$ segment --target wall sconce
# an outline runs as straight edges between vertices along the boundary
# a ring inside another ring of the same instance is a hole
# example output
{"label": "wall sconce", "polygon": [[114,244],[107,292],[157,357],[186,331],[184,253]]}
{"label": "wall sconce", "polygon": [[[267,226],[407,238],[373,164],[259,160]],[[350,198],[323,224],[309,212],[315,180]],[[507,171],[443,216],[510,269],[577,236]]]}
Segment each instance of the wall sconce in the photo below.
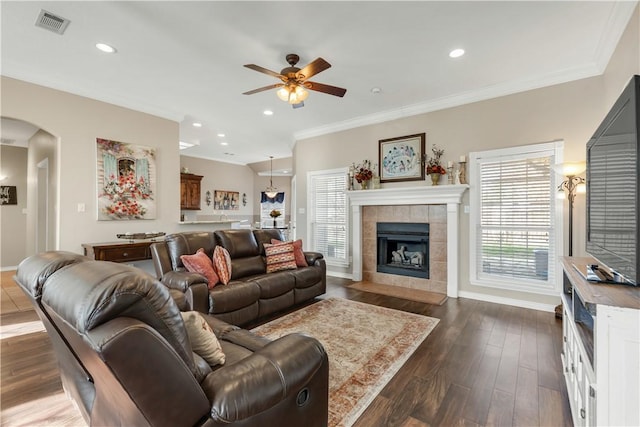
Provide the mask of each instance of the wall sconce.
{"label": "wall sconce", "polygon": [[243,193],[242,196],[242,202],[243,206],[246,206],[247,202],[247,200],[246,193]]}
{"label": "wall sconce", "polygon": [[211,198],[211,193],[208,189],[205,194],[205,201],[208,207],[209,205],[210,207],[212,199]]}

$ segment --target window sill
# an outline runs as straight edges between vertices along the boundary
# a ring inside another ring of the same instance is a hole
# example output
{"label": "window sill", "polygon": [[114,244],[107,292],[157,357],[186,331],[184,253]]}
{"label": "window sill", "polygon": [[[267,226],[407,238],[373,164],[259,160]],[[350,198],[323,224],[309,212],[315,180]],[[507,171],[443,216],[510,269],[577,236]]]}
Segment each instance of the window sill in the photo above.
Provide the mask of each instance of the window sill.
{"label": "window sill", "polygon": [[531,293],[543,295],[555,296],[560,293],[560,288],[548,283],[533,283],[525,281],[518,281],[517,279],[494,278],[490,279],[471,279],[469,283],[473,286],[494,288],[506,291]]}

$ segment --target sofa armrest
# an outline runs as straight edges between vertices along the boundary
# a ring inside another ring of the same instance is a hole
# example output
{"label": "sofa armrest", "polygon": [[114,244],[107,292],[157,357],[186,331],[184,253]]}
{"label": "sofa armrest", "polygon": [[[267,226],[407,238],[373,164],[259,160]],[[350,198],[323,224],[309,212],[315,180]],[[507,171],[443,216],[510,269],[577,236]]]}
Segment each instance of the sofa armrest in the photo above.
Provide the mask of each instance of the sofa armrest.
{"label": "sofa armrest", "polygon": [[309,384],[316,375],[324,375],[322,390],[308,390],[309,398],[326,402],[328,382],[328,361],[326,352],[320,343],[314,338],[300,334],[289,334],[270,343],[239,362],[221,368],[209,374],[201,384],[211,403],[211,418],[221,423],[232,423],[243,420],[267,410],[288,398],[296,399],[299,392]]}
{"label": "sofa armrest", "polygon": [[212,310],[213,302],[209,294],[208,284],[205,277],[197,273],[193,273],[182,271],[169,271],[162,277],[161,282],[171,290],[175,290],[183,293],[186,304],[186,310],[184,305],[180,299],[173,295],[174,300],[180,303],[180,308],[182,311],[191,310],[207,314]]}
{"label": "sofa armrest", "polygon": [[311,266],[315,264],[317,260],[323,259],[324,258],[322,253],[318,252],[305,251],[304,254],[308,265]]}
{"label": "sofa armrest", "polygon": [[171,289],[176,289],[185,292],[192,286],[196,284],[203,283],[207,286],[207,279],[203,276],[197,273],[193,273],[184,271],[169,271],[163,275],[161,282],[166,286]]}

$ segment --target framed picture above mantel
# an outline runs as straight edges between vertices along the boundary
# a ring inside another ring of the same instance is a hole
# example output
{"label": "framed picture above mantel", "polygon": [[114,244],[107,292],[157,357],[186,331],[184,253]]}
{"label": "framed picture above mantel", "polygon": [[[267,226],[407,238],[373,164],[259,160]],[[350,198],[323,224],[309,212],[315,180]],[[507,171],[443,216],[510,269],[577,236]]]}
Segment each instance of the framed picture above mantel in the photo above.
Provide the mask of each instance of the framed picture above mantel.
{"label": "framed picture above mantel", "polygon": [[426,133],[411,135],[379,140],[379,174],[381,183],[388,182],[392,182],[424,180],[425,174],[423,163],[425,148]]}

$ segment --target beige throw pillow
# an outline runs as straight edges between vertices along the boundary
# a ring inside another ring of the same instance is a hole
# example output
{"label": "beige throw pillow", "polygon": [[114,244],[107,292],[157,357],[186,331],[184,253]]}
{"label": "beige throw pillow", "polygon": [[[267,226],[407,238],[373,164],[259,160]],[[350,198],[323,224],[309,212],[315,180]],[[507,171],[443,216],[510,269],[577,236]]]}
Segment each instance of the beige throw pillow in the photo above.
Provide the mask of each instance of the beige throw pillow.
{"label": "beige throw pillow", "polygon": [[225,355],[213,331],[206,321],[198,311],[189,311],[187,312],[181,312],[193,351],[207,361],[210,366],[214,366],[220,364],[224,364],[225,360]]}

